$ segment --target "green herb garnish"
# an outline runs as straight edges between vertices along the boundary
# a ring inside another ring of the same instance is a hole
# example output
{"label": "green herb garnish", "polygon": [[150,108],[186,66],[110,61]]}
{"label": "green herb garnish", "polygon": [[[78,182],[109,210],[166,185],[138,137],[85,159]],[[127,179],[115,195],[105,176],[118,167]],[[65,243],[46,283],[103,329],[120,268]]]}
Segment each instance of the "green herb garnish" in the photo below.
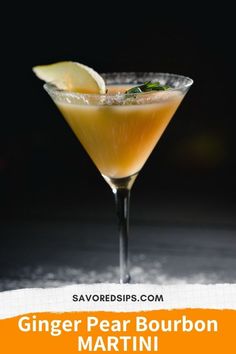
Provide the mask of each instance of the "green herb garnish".
{"label": "green herb garnish", "polygon": [[151,81],[148,81],[143,84],[138,86],[136,86],[130,89],[125,92],[127,94],[139,93],[155,91],[162,91],[166,90],[170,88],[170,86],[166,85],[161,85],[160,82],[156,82],[152,83]]}

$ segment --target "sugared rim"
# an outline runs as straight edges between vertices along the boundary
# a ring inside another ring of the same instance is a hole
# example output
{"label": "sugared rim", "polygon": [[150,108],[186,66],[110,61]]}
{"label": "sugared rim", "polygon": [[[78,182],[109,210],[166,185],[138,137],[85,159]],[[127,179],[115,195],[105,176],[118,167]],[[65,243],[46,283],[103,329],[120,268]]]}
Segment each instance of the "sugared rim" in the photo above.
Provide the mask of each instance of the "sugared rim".
{"label": "sugared rim", "polygon": [[[110,73],[106,73],[100,74],[104,79],[106,83],[113,78],[124,77],[124,82],[115,83],[115,81],[109,85],[123,85],[128,84],[126,85],[131,85],[131,84],[135,86],[144,83],[142,82],[132,82],[132,80],[128,80],[127,78],[133,77],[134,79],[140,76],[145,77],[155,77],[154,82],[157,81],[157,77],[159,76],[163,78],[175,79],[182,79],[183,82],[177,87],[170,88],[168,91],[177,91],[186,90],[192,85],[194,81],[190,78],[186,76],[177,74],[158,72],[114,72]],[[45,83],[43,86],[46,91],[56,94],[65,95],[81,98],[81,97],[88,98],[93,98],[112,97],[127,96],[131,97],[137,95],[137,93],[126,93],[104,94],[82,93],[64,90],[58,88],[52,83]],[[149,92],[138,93],[139,97],[148,94],[156,93],[157,91]]]}

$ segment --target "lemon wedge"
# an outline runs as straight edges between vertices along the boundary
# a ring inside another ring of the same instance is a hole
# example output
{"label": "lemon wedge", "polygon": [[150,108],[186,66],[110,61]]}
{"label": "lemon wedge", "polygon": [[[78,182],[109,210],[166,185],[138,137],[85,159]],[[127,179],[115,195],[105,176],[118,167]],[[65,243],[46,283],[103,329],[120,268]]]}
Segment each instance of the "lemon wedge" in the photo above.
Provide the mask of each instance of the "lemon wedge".
{"label": "lemon wedge", "polygon": [[106,88],[105,83],[102,77],[95,71],[91,68],[85,65],[75,62],[69,61],[65,61],[47,65],[42,65],[33,67],[33,71],[37,77],[46,82],[51,83],[58,87],[60,89],[76,92],[85,93],[102,94],[106,94]]}

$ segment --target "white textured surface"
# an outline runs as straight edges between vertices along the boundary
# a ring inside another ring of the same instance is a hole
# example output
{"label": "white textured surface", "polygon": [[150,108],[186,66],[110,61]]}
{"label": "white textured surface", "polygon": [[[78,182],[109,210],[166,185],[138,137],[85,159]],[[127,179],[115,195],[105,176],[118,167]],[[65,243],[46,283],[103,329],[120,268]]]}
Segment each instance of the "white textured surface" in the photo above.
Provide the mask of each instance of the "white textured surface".
{"label": "white textured surface", "polygon": [[[0,319],[12,317],[26,313],[39,312],[101,311],[113,311],[117,312],[165,309],[196,308],[221,309],[232,309],[236,310],[236,284],[198,285],[171,285],[163,286],[139,284],[135,285],[101,284],[82,285],[76,285],[53,289],[25,289],[12,291],[8,291],[0,293]],[[73,294],[133,294],[141,295],[142,294],[162,294],[165,302],[73,302],[72,299]]]}

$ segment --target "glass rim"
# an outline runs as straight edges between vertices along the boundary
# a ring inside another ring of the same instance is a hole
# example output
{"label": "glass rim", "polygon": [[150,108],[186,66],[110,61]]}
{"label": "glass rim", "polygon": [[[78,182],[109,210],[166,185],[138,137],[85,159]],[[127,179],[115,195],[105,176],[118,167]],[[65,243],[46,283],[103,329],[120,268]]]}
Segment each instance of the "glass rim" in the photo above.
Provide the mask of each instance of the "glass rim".
{"label": "glass rim", "polygon": [[[153,91],[138,93],[117,93],[113,94],[101,93],[103,94],[95,93],[84,93],[69,91],[62,89],[60,89],[53,84],[53,82],[48,82],[43,85],[45,90],[53,93],[73,97],[71,96],[81,98],[81,97],[88,98],[96,98],[122,97],[126,96],[130,97],[138,95],[140,97],[149,94],[155,94],[159,91]],[[133,76],[137,75],[144,76],[164,76],[172,78],[178,78],[186,81],[177,87],[173,87],[165,91],[180,91],[184,89],[186,90],[190,88],[194,82],[194,80],[187,76],[172,73],[162,72],[108,72],[106,73],[102,73],[100,74],[106,82],[106,77],[112,76],[116,77],[117,76]],[[127,83],[122,83],[129,85],[128,81]],[[140,84],[132,84],[135,86]],[[120,83],[116,85],[123,85]]]}

